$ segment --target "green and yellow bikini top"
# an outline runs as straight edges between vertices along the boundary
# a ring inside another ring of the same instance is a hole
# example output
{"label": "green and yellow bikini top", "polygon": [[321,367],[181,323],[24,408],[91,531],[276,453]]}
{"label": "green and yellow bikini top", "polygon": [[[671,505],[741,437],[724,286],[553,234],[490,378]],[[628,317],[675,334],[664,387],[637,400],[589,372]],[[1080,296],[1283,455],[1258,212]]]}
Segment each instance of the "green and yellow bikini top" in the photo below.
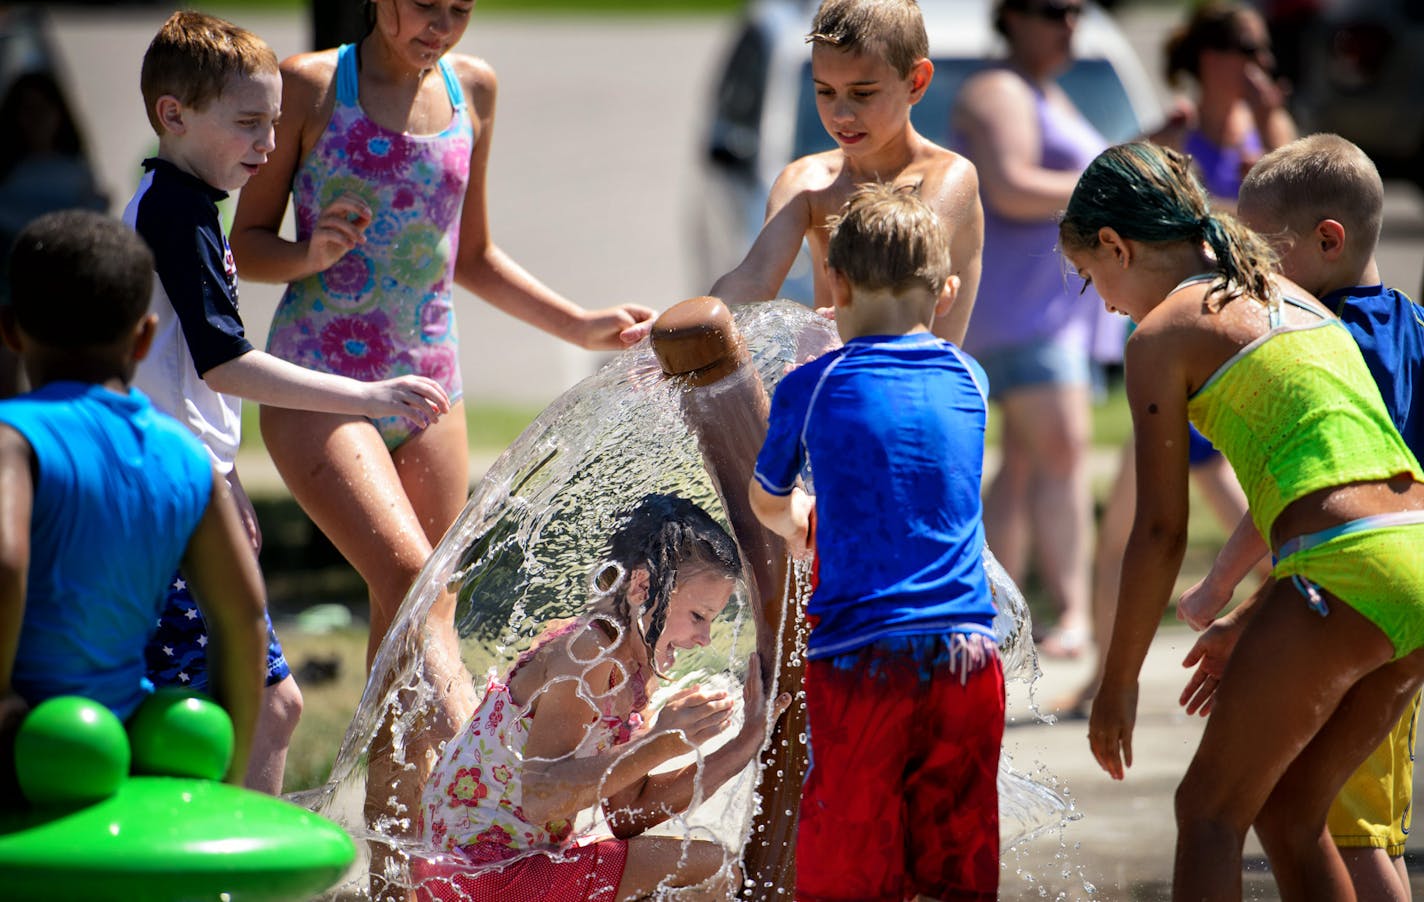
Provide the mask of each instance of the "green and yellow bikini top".
{"label": "green and yellow bikini top", "polygon": [[[1342,323],[1295,298],[1285,297],[1281,302],[1316,315],[1316,322],[1284,325],[1280,302],[1270,306],[1270,329],[1232,355],[1188,400],[1188,415],[1199,431],[1223,452],[1234,469],[1249,500],[1253,520],[1261,535],[1269,540],[1272,523],[1291,502],[1321,489],[1358,482],[1385,480],[1405,472],[1424,482],[1424,472],[1398,433],[1354,339]],[[1205,273],[1183,281],[1177,288],[1217,277]]]}

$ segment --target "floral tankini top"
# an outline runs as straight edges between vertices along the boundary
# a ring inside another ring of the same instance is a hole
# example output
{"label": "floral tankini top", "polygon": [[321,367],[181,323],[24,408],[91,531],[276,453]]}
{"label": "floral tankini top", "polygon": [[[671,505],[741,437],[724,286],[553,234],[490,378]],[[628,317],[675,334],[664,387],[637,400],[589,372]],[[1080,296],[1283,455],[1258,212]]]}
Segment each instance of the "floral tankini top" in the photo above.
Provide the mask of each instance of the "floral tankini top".
{"label": "floral tankini top", "polygon": [[[500,861],[533,850],[567,848],[572,838],[574,822],[562,818],[540,824],[529,821],[522,810],[522,780],[525,749],[533,716],[511,698],[508,684],[516,672],[546,643],[589,625],[589,620],[580,620],[554,632],[521,656],[505,681],[491,677],[481,703],[462,733],[448,742],[424,789],[421,807],[422,837],[435,848],[459,852],[476,864]],[[639,712],[647,704],[641,669],[628,679],[633,695],[633,712],[624,718],[613,712],[613,699],[622,693],[607,693],[600,696],[600,715],[573,755],[592,758],[628,741],[633,730],[643,723]],[[616,687],[619,675],[615,669],[608,688]]]}

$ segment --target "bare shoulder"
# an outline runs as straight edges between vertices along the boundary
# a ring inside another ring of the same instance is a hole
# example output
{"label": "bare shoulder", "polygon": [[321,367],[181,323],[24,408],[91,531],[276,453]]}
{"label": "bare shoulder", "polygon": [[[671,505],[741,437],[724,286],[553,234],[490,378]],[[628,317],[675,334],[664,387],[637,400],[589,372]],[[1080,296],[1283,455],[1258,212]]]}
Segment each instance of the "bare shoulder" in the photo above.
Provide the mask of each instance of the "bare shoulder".
{"label": "bare shoulder", "polygon": [[999,107],[1004,104],[1021,104],[1031,101],[1031,92],[1027,83],[1022,77],[1003,67],[993,67],[981,71],[971,76],[966,80],[959,93],[956,108],[974,115],[986,116],[1000,112]]}
{"label": "bare shoulder", "polygon": [[483,111],[488,100],[495,96],[497,89],[497,76],[493,67],[485,59],[465,54],[449,54],[446,58],[451,64],[460,83],[473,103]]}
{"label": "bare shoulder", "polygon": [[804,156],[793,161],[783,168],[776,181],[776,186],[781,190],[787,192],[814,192],[826,190],[834,184],[843,170],[843,157],[838,149]]}
{"label": "bare shoulder", "polygon": [[324,99],[334,94],[337,63],[337,49],[330,49],[293,55],[280,63],[283,93],[283,116],[300,116],[321,106]]}

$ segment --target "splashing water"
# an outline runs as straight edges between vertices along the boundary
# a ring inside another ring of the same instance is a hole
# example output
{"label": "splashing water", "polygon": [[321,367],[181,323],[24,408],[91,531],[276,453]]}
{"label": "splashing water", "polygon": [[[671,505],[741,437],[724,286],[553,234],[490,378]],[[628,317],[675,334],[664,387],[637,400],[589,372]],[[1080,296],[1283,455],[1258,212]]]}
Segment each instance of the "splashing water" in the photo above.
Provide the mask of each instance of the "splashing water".
{"label": "splashing water", "polygon": [[[293,799],[341,823],[368,852],[335,896],[365,896],[402,899],[413,884],[412,862],[452,863],[452,856],[421,835],[419,807],[423,782],[449,740],[491,689],[553,624],[586,614],[591,598],[590,581],[607,538],[638,499],[650,492],[676,493],[693,501],[725,523],[726,516],[679,406],[682,391],[717,392],[721,383],[690,390],[664,377],[647,342],[618,356],[551,404],[491,467],[409,591],[375,659],[371,677],[325,784]],[[701,776],[705,758],[740,727],[735,721],[720,736],[667,765],[699,767],[694,806],[650,831],[679,839],[685,856],[696,841],[715,842],[724,849],[722,875],[729,882],[755,820],[759,772],[756,760],[703,799]],[[786,370],[839,343],[830,323],[798,304],[774,302],[738,309],[735,320],[751,352],[753,365],[726,379],[761,378],[769,394]],[[651,713],[677,689],[696,684],[740,698],[748,657],[757,644],[758,621],[746,590],[739,589],[713,626],[710,646],[685,650],[664,671],[669,681],[649,700]],[[1002,846],[1006,850],[1073,817],[1066,799],[1047,781],[1018,772],[1004,755],[999,774]],[[987,549],[985,563],[1000,611],[995,623],[1006,677],[1030,684],[1039,676],[1026,603]],[[590,810],[571,823],[571,844],[609,833],[604,818]],[[790,567],[787,603],[799,607],[808,595],[807,564]],[[804,619],[783,639],[804,650]],[[591,689],[580,680],[577,692],[593,705],[607,692]],[[749,896],[776,897],[781,888],[750,888]],[[453,891],[434,898],[462,898]]]}

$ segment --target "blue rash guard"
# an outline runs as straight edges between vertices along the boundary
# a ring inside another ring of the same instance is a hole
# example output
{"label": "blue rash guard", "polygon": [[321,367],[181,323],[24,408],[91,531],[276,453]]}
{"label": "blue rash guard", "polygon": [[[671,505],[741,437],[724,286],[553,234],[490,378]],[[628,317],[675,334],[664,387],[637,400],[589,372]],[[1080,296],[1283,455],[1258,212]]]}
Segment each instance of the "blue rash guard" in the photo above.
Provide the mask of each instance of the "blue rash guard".
{"label": "blue rash guard", "polygon": [[787,496],[807,463],[815,481],[817,554],[820,580],[807,610],[814,619],[807,653],[812,659],[837,655],[885,637],[961,632],[993,636],[994,607],[981,561],[984,544],[981,495],[987,388],[982,369],[960,349],[927,333],[859,337],[786,375],[773,396],[768,434],[757,460],[755,477],[766,492]]}
{"label": "blue rash guard", "polygon": [[1424,411],[1412,403],[1416,383],[1424,380],[1424,310],[1399,291],[1375,285],[1354,287],[1332,292],[1321,298],[1322,303],[1336,313],[1357,342],[1372,376],[1378,385],[1390,416],[1405,442],[1417,459],[1424,460]]}

